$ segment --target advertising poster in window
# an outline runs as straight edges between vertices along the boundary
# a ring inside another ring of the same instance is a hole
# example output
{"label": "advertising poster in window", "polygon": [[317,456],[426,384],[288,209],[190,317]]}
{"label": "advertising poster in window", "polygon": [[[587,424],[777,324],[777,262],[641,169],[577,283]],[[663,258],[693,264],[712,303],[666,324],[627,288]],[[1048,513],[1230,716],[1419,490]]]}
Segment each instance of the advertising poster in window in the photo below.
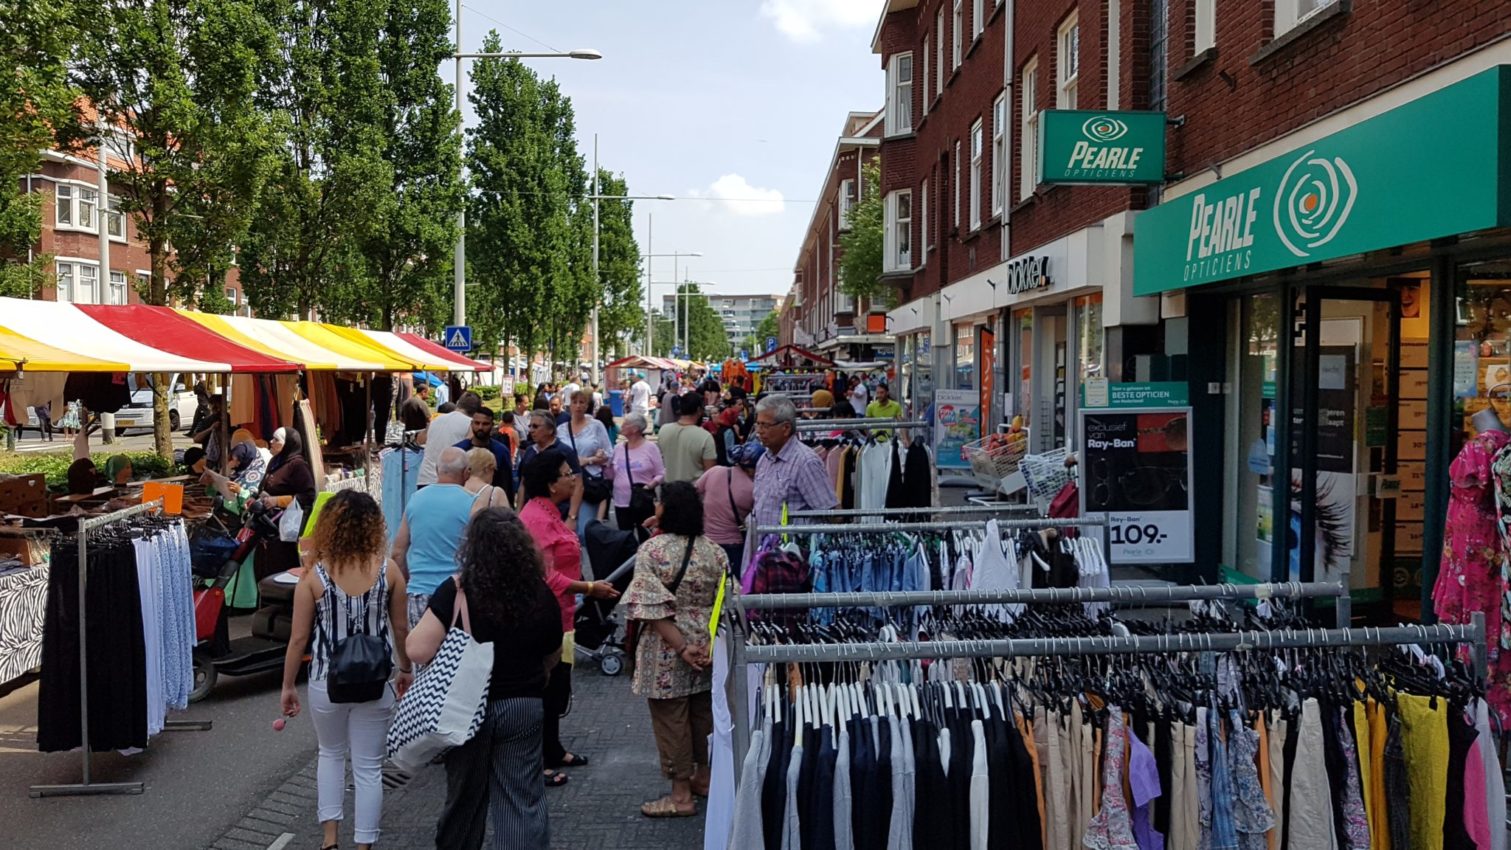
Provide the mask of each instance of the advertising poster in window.
{"label": "advertising poster in window", "polygon": [[1080,467],[1081,515],[1108,513],[1107,538],[1109,561],[1114,564],[1162,564],[1189,563],[1194,559],[1189,438],[1191,407],[1137,409],[1081,410],[1082,449]]}
{"label": "advertising poster in window", "polygon": [[[1348,569],[1353,555],[1356,519],[1357,486],[1355,472],[1355,450],[1357,394],[1356,375],[1357,349],[1355,345],[1324,345],[1319,347],[1316,429],[1315,581],[1337,580]],[[1293,406],[1290,486],[1291,510],[1285,526],[1290,578],[1298,581],[1301,574],[1300,556],[1302,476],[1301,463],[1303,415],[1298,406]],[[1298,373],[1295,382],[1299,399],[1302,380]]]}
{"label": "advertising poster in window", "polygon": [[981,410],[980,415],[985,427],[990,430],[994,428],[993,424],[1001,419],[1004,411],[993,411],[995,356],[996,352],[995,333],[991,327],[982,327],[981,332],[980,350],[981,354],[981,372],[979,401]]}
{"label": "advertising poster in window", "polygon": [[969,460],[964,457],[962,449],[966,444],[979,439],[981,435],[981,413],[979,392],[975,389],[957,390],[941,390],[934,392],[933,436],[936,466],[942,469],[954,468],[965,469],[970,468]]}

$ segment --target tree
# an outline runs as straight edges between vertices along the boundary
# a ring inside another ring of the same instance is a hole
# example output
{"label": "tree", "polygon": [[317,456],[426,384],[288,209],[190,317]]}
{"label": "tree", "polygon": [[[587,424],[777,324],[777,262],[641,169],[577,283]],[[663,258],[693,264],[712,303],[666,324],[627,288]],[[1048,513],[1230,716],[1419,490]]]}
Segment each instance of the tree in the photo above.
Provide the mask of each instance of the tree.
{"label": "tree", "polygon": [[440,63],[450,58],[453,48],[449,38],[450,12],[446,0],[390,0],[384,25],[379,33],[377,50],[386,105],[381,126],[384,136],[383,157],[392,171],[391,202],[380,209],[377,224],[362,246],[369,267],[364,281],[370,288],[364,299],[371,322],[386,330],[401,322],[437,330],[450,318],[453,247],[457,240],[456,217],[465,199],[460,176],[461,141],[459,117],[453,107],[454,91],[435,71]]}
{"label": "tree", "polygon": [[[466,154],[473,190],[468,202],[469,274],[476,283],[469,298],[476,341],[486,349],[508,340],[525,353],[548,349],[555,353],[569,339],[579,338],[597,290],[591,275],[591,213],[585,202],[587,175],[575,142],[573,108],[554,81],[542,81],[532,70],[514,59],[483,59],[474,65],[471,99],[478,123],[467,131]],[[502,48],[497,32],[489,32],[482,51],[495,53]]]}
{"label": "tree", "polygon": [[[626,200],[605,200],[600,202],[600,296],[599,328],[601,353],[615,357],[627,355],[626,339],[636,332],[643,333],[645,318],[641,283],[639,249],[633,230],[633,202]],[[612,196],[629,194],[626,181],[605,169],[599,169],[598,194]]]}
{"label": "tree", "polygon": [[40,289],[51,277],[51,256],[28,254],[40,237],[42,194],[23,189],[25,177],[36,172],[43,151],[61,146],[78,135],[77,91],[67,75],[73,44],[78,38],[77,11],[70,0],[0,0],[0,57],[7,69],[6,82],[0,86],[0,131],[0,295],[26,297]]}
{"label": "tree", "polygon": [[383,158],[384,126],[389,110],[378,58],[379,32],[387,22],[388,0],[256,0],[278,34],[281,50],[278,60],[264,66],[256,102],[270,114],[284,142],[278,151],[275,168],[259,198],[257,215],[241,252],[242,285],[256,311],[270,315],[294,313],[307,318],[317,307],[324,317],[343,321],[368,317],[367,298],[375,289],[367,284],[369,267],[362,248],[393,204],[393,167]]}
{"label": "tree", "polygon": [[[687,350],[681,352],[682,357],[697,360],[721,360],[731,355],[731,348],[722,317],[713,308],[696,283],[678,284],[678,291],[681,295],[678,302],[681,312],[677,326],[678,338],[662,338],[658,327],[657,336],[667,344],[659,346],[669,354],[672,346],[685,342]],[[685,332],[681,323],[684,319],[686,324]]]}
{"label": "tree", "polygon": [[[98,111],[101,126],[130,140],[133,149],[122,169],[111,171],[111,182],[122,194],[121,204],[150,250],[150,276],[141,294],[148,304],[166,305],[174,296],[192,304],[207,278],[197,270],[229,265],[233,249],[250,223],[254,200],[268,172],[274,137],[254,102],[258,70],[274,60],[276,40],[272,29],[250,0],[162,0],[152,3],[92,2],[83,18],[90,31],[78,43],[78,56],[72,67],[79,89]],[[158,453],[170,453],[165,376],[156,375],[155,440]]]}
{"label": "tree", "polygon": [[752,335],[747,338],[746,349],[752,357],[766,352],[766,339],[771,338],[778,338],[780,334],[780,311],[774,311],[764,317]]}
{"label": "tree", "polygon": [[884,243],[884,202],[879,192],[880,178],[880,159],[874,159],[864,165],[862,175],[863,190],[860,197],[847,214],[849,229],[840,235],[840,290],[856,298],[869,300],[882,291]]}

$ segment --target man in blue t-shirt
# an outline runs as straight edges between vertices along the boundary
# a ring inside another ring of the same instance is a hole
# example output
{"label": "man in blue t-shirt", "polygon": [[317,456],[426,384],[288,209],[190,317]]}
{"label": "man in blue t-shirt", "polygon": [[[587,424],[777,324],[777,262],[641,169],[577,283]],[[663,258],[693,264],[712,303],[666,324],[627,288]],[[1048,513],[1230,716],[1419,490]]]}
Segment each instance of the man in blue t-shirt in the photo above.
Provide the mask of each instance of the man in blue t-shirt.
{"label": "man in blue t-shirt", "polygon": [[427,609],[430,597],[439,585],[457,572],[456,551],[470,518],[474,496],[462,486],[468,474],[465,453],[455,446],[443,450],[437,462],[437,483],[417,491],[405,507],[404,516],[393,542],[390,558],[406,577],[410,628],[414,627]]}
{"label": "man in blue t-shirt", "polygon": [[492,484],[504,490],[511,505],[515,500],[515,483],[512,464],[512,455],[509,445],[494,437],[494,413],[489,407],[482,407],[472,416],[472,430],[470,439],[457,442],[456,447],[466,452],[476,448],[484,448],[490,450],[495,457],[496,468]]}

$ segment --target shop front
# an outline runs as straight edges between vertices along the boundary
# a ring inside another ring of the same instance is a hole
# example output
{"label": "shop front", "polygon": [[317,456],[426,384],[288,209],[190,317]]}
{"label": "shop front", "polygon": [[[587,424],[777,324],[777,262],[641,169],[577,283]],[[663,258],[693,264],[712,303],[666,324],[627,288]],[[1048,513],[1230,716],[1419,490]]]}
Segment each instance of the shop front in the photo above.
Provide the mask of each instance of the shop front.
{"label": "shop front", "polygon": [[1277,144],[1272,158],[1202,187],[1192,188],[1139,216],[1134,243],[1134,292],[1163,297],[1166,322],[1186,329],[1194,451],[1195,569],[1211,581],[1225,570],[1260,580],[1341,580],[1354,589],[1356,611],[1379,620],[1416,615],[1430,593],[1443,547],[1449,463],[1481,427],[1511,428],[1511,199],[1511,66],[1487,70],[1305,143]]}

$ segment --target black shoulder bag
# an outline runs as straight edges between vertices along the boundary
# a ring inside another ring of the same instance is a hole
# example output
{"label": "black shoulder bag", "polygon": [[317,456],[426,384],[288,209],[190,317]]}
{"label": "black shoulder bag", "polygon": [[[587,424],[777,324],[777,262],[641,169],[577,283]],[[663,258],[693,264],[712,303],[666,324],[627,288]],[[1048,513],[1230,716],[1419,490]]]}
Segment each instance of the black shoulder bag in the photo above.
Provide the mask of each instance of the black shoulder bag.
{"label": "black shoulder bag", "polygon": [[655,503],[654,494],[649,486],[637,485],[634,481],[630,461],[630,447],[626,442],[625,446],[624,463],[630,486],[630,499],[628,509],[635,516],[649,517],[655,513]]}
{"label": "black shoulder bag", "polygon": [[[381,698],[392,672],[392,653],[386,636],[353,632],[353,619],[347,611],[347,636],[335,642],[330,655],[326,683],[328,699],[333,703],[356,703],[373,701]],[[379,601],[386,597],[386,566],[379,574]],[[334,594],[332,594],[332,620],[337,615]],[[362,614],[365,619],[367,605],[372,604],[364,598]]]}

